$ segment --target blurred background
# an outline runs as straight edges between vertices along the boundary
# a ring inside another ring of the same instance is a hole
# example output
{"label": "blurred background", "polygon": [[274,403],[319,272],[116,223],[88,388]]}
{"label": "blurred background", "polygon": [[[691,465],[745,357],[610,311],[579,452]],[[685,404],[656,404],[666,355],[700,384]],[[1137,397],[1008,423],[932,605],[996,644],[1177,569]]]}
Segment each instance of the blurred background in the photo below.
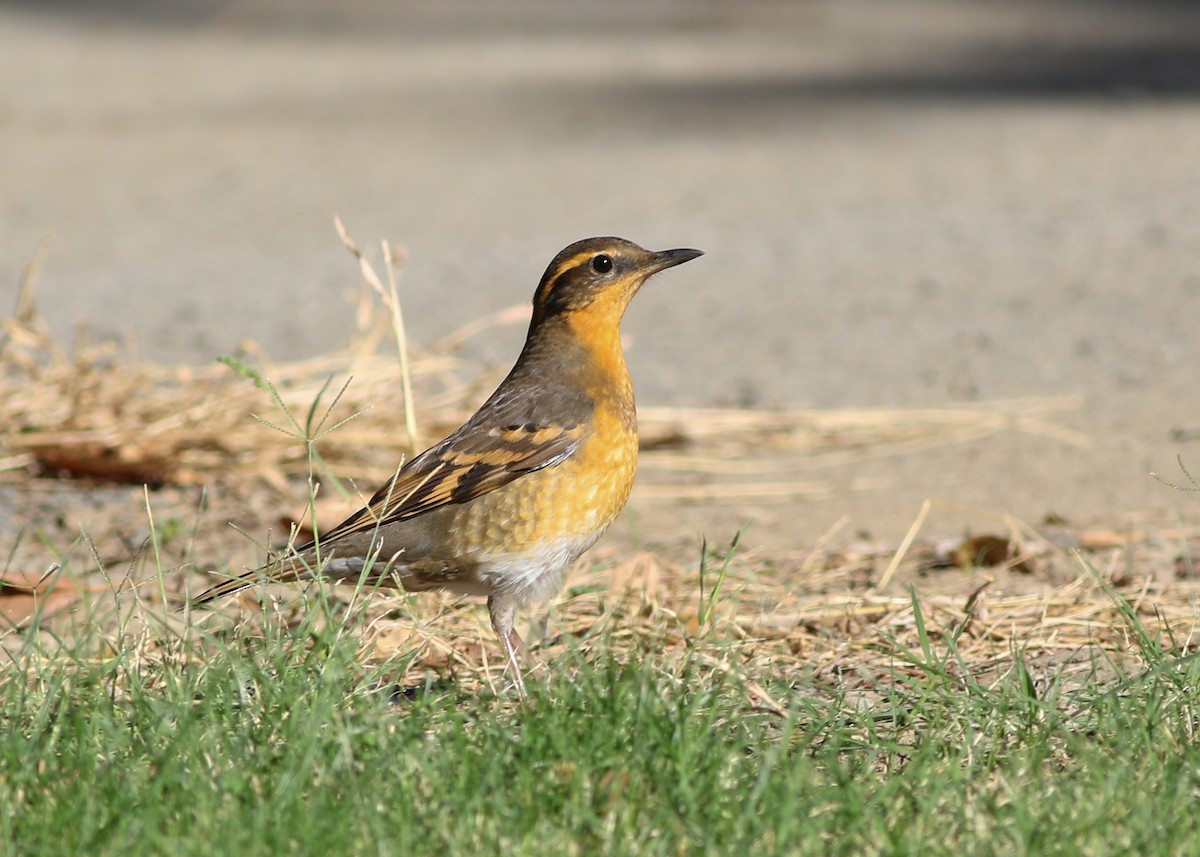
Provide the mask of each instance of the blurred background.
{"label": "blurred background", "polygon": [[[825,478],[846,488],[817,500],[686,508],[670,518],[718,538],[753,518],[756,541],[795,547],[850,515],[849,533],[891,538],[904,532],[925,497],[940,502],[935,528],[957,530],[994,514],[1130,521],[1196,519],[1200,501],[1153,480],[1152,469],[1180,482],[1177,454],[1200,469],[1200,4],[1162,0],[538,0],[356,0],[337,4],[311,0],[12,0],[0,4],[0,296],[9,310],[19,268],[49,232],[55,241],[38,286],[39,307],[65,336],[79,318],[98,336],[135,336],[143,355],[164,362],[207,363],[252,338],[281,361],[326,353],[351,331],[356,270],[331,227],[336,213],[364,247],[386,237],[408,253],[401,286],[410,337],[426,343],[488,313],[527,301],[546,263],[565,244],[588,235],[617,234],[652,248],[696,246],[708,254],[645,288],[626,319],[630,361],[641,404],[768,408],[928,407],[1022,397],[1079,396],[1055,421],[1087,437],[1085,443],[1024,431],[829,469]],[[479,361],[509,364],[525,332],[518,324],[477,343]]]}

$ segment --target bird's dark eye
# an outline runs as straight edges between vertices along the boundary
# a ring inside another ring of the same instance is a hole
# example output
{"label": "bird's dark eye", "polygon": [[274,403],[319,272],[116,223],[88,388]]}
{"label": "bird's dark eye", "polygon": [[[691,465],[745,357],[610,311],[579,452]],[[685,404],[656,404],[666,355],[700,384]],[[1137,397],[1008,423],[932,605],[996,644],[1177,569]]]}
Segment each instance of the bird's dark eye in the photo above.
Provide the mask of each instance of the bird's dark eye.
{"label": "bird's dark eye", "polygon": [[603,274],[610,272],[613,267],[613,262],[610,256],[603,254],[594,256],[591,262],[591,266],[595,272]]}

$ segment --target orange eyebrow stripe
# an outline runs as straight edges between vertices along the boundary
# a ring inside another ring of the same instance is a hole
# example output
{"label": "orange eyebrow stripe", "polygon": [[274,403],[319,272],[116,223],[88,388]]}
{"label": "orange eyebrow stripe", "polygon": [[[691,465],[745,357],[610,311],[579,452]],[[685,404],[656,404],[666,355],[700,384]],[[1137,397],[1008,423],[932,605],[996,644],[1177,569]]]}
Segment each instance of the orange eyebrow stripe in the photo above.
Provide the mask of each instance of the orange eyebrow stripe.
{"label": "orange eyebrow stripe", "polygon": [[583,264],[596,253],[595,249],[578,253],[562,261],[555,269],[546,281],[546,287],[535,295],[538,300],[537,306],[544,304],[554,290],[559,279],[567,272]]}
{"label": "orange eyebrow stripe", "polygon": [[566,272],[583,264],[595,254],[595,250],[591,250],[579,253],[561,262],[550,279],[551,283],[555,281]]}

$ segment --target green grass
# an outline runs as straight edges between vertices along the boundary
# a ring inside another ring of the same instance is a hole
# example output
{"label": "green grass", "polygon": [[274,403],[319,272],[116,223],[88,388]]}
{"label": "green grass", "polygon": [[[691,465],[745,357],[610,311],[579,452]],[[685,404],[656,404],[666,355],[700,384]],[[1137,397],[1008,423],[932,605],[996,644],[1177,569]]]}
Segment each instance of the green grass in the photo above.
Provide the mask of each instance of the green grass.
{"label": "green grass", "polygon": [[[0,852],[17,855],[259,854],[452,855],[1164,854],[1200,852],[1200,752],[1194,734],[1200,719],[1200,661],[1155,648],[1148,672],[1118,685],[1067,688],[1018,667],[996,688],[952,678],[955,650],[923,634],[920,650],[895,652],[897,669],[865,708],[843,689],[806,675],[754,676],[790,709],[786,717],[758,710],[738,680],[686,652],[610,656],[606,645],[559,660],[549,681],[530,681],[531,698],[463,692],[453,681],[402,690],[391,683],[404,665],[362,666],[352,635],[314,621],[293,628],[239,629],[167,655],[109,651],[97,640],[83,640],[70,658],[27,652],[22,668],[8,666],[0,690]],[[719,655],[720,639],[694,640],[694,647]]]}

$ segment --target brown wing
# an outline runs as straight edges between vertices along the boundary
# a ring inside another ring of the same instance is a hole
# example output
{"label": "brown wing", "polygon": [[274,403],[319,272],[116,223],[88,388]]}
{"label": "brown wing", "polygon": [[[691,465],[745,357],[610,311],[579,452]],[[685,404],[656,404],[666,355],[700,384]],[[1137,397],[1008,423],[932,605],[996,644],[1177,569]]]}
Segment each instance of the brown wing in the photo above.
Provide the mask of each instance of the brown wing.
{"label": "brown wing", "polygon": [[326,544],[355,533],[369,532],[382,525],[411,518],[445,505],[463,503],[496,489],[526,474],[560,462],[572,454],[584,437],[585,427],[578,423],[529,423],[465,431],[465,427],[411,461],[390,481],[377,491],[366,506],[334,528],[321,534],[321,541]]}
{"label": "brown wing", "polygon": [[[358,533],[368,533],[385,524],[413,517],[445,505],[465,502],[502,486],[526,474],[560,462],[572,454],[584,436],[583,424],[524,424],[486,429],[460,430],[407,464],[392,480],[377,491],[366,506],[334,528],[321,534],[321,543],[329,547],[337,540]],[[191,602],[194,607],[247,587],[263,575],[260,570],[227,580],[208,589]],[[274,570],[273,582],[289,582],[307,576],[308,563]],[[313,547],[311,543],[296,548],[292,556],[301,554]]]}
{"label": "brown wing", "polygon": [[[555,382],[539,365],[519,361],[509,376],[468,422],[435,446],[408,462],[389,482],[379,489],[364,508],[319,537],[322,545],[335,550],[334,542],[358,534],[368,534],[388,523],[405,520],[451,504],[463,503],[504,486],[524,475],[557,464],[572,455],[584,439],[594,403],[581,389]],[[202,604],[250,585],[264,573],[261,569],[214,586],[191,603]],[[308,576],[308,563],[290,566],[286,561],[268,565],[274,579],[284,582]],[[312,543],[288,551],[295,558],[314,548]]]}

